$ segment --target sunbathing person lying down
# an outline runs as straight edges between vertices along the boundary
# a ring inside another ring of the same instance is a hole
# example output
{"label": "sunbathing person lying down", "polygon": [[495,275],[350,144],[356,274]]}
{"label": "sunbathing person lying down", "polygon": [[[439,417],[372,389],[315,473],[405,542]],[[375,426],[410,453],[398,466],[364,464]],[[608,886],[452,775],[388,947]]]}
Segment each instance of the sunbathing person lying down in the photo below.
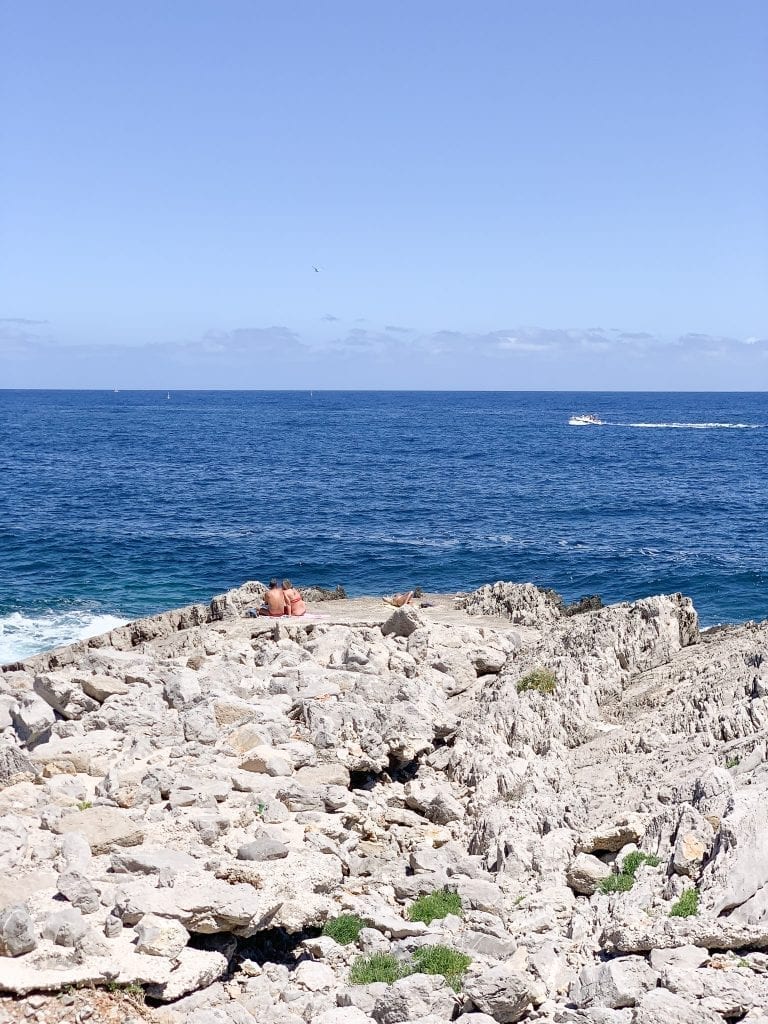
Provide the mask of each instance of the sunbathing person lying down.
{"label": "sunbathing person lying down", "polygon": [[383,597],[384,602],[395,607],[401,607],[412,602],[414,591],[404,593],[396,594],[389,597],[387,596]]}

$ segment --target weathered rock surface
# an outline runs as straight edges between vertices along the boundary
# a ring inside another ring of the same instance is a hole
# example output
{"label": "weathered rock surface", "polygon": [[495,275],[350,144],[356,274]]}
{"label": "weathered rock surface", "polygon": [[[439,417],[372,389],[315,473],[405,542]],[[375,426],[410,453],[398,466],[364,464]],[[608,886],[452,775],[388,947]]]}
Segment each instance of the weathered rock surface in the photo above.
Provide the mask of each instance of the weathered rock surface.
{"label": "weathered rock surface", "polygon": [[[202,604],[153,617],[9,668],[0,677],[0,991],[31,1002],[71,986],[142,985],[152,999],[169,1005],[156,1020],[205,1024],[382,1024],[538,1020],[556,1024],[638,1024],[743,1021],[763,1024],[768,997],[768,760],[768,622],[700,635],[691,602],[677,594],[607,607],[586,600],[573,616],[554,595],[527,584],[496,583],[454,602],[438,597],[425,609],[338,600],[330,613],[277,623],[243,617],[264,592],[256,582]],[[472,960],[456,991],[438,975],[418,973],[418,949],[441,945]],[[351,985],[349,972],[357,956],[392,955],[408,975],[391,984]],[[365,926],[348,946],[319,933],[326,920],[355,913]],[[422,922],[413,903],[438,891],[444,916]]]}

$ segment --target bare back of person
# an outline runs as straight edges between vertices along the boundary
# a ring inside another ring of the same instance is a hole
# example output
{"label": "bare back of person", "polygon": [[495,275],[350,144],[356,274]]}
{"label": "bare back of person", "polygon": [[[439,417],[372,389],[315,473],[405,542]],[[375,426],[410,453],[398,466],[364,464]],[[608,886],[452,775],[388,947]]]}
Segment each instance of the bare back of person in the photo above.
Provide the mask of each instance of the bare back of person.
{"label": "bare back of person", "polygon": [[276,585],[271,587],[264,593],[264,600],[267,610],[267,614],[271,617],[282,617],[285,613],[285,595],[283,589]]}

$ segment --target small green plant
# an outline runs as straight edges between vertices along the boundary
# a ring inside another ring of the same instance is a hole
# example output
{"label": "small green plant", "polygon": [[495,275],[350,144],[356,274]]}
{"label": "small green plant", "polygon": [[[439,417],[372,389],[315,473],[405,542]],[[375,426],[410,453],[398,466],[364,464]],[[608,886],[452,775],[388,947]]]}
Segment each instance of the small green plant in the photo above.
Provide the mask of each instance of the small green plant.
{"label": "small green plant", "polygon": [[445,918],[449,914],[461,916],[462,912],[462,902],[458,893],[445,889],[440,889],[419,898],[411,905],[408,911],[409,920],[415,922],[422,922],[428,925],[434,920]]}
{"label": "small green plant", "polygon": [[621,872],[623,873],[614,873],[601,880],[599,888],[602,893],[607,894],[617,892],[625,892],[631,890],[635,881],[634,876]]}
{"label": "small green plant", "polygon": [[670,911],[670,917],[688,917],[697,915],[699,908],[699,895],[698,890],[694,888],[690,888],[683,892],[680,897],[673,905]]}
{"label": "small green plant", "polygon": [[516,908],[520,906],[526,897],[525,898],[525,894],[520,894],[515,898],[514,905]]}
{"label": "small green plant", "polygon": [[660,866],[660,859],[654,854],[647,854],[641,851],[633,851],[624,858],[621,872],[615,872],[601,881],[599,887],[600,891],[606,894],[616,892],[625,892],[631,890],[634,884],[636,873],[640,866],[645,864],[652,867]]}
{"label": "small green plant", "polygon": [[736,755],[734,756],[730,756],[726,758],[725,765],[727,769],[733,768],[739,765],[740,761],[740,757]]}
{"label": "small green plant", "polygon": [[641,851],[633,851],[624,858],[622,866],[622,872],[630,875],[634,878],[638,869],[644,864],[652,867],[656,867],[660,865],[660,859],[654,854],[647,854]]}
{"label": "small green plant", "polygon": [[366,926],[365,920],[355,914],[343,914],[326,922],[322,934],[331,938],[341,945],[347,945],[355,942],[362,928]]}
{"label": "small green plant", "polygon": [[91,801],[83,800],[85,801],[81,801],[76,805],[78,810],[82,812],[92,807]]}
{"label": "small green plant", "polygon": [[261,801],[256,804],[255,814],[262,819],[267,809],[267,805]]}
{"label": "small green plant", "polygon": [[443,976],[447,982],[456,992],[460,991],[464,973],[471,962],[471,957],[448,947],[440,945],[434,946],[424,946],[416,949],[413,955],[415,970],[420,973]]}
{"label": "small green plant", "polygon": [[353,962],[350,972],[350,983],[356,985],[362,985],[380,982],[391,984],[413,972],[411,966],[390,954],[384,953],[375,953],[367,957],[359,957]]}
{"label": "small green plant", "polygon": [[554,675],[549,669],[540,668],[532,671],[520,679],[517,684],[517,692],[520,693],[531,691],[536,691],[544,695],[552,694],[555,690],[557,681]]}
{"label": "small green plant", "polygon": [[122,983],[112,980],[106,982],[104,987],[107,992],[114,993],[122,993],[139,1002],[144,1002],[146,994],[142,985],[137,982]]}

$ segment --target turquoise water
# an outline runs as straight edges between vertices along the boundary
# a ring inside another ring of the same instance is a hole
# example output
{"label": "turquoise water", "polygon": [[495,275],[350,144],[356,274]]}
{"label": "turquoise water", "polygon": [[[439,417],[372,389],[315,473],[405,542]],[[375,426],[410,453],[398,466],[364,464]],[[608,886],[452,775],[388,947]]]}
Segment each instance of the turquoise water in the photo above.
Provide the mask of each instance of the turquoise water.
{"label": "turquoise water", "polygon": [[[768,397],[764,394],[265,392],[109,392],[0,392],[0,662],[108,627],[113,622],[201,599],[252,578],[288,575],[300,583],[342,584],[352,593],[377,593],[417,585],[436,590],[466,589],[500,578],[553,586],[570,599],[595,591],[610,601],[681,589],[693,597],[706,624],[768,616],[768,534],[764,509],[768,485]],[[571,413],[596,412],[606,423],[599,427],[569,427]]]}

